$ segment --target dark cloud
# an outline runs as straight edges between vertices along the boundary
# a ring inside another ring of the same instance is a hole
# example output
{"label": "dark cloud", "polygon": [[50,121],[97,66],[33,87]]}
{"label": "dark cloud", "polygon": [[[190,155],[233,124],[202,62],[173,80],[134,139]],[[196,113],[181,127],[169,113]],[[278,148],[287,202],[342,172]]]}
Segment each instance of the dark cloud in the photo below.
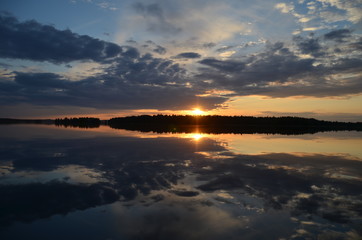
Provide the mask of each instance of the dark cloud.
{"label": "dark cloud", "polygon": [[65,88],[67,84],[66,80],[65,80],[60,76],[56,74],[52,73],[27,73],[17,72],[15,78],[15,82],[18,84],[28,88],[44,89],[51,88]]}
{"label": "dark cloud", "polygon": [[132,39],[130,39],[125,42],[132,44],[136,44],[138,42]]}
{"label": "dark cloud", "polygon": [[[72,106],[89,107],[105,109],[125,109],[144,108],[171,109],[175,110],[180,109],[189,109],[193,107],[198,103],[206,109],[210,109],[215,108],[218,104],[222,104],[227,99],[219,97],[196,97],[197,91],[181,85],[156,83],[157,77],[169,80],[166,76],[158,75],[157,70],[153,71],[155,75],[149,75],[142,69],[137,76],[133,76],[134,83],[116,76],[103,75],[96,78],[90,78],[75,82],[63,79],[61,76],[49,73],[18,73],[15,78],[15,82],[0,82],[1,104],[8,105],[22,103],[26,103],[44,106]],[[136,72],[143,66],[133,66],[132,71]],[[172,65],[169,69],[166,65],[165,71],[173,72]],[[149,77],[144,80],[143,76]]]}
{"label": "dark cloud", "polygon": [[169,60],[154,58],[150,54],[139,57],[138,52],[131,48],[123,52],[124,56],[116,59],[112,66],[104,69],[104,73],[78,81],[72,81],[56,74],[50,73],[29,73],[15,72],[15,81],[0,81],[0,102],[5,105],[8,104],[27,103],[46,106],[56,105],[89,107],[107,109],[122,109],[145,108],[170,109],[190,109],[198,103],[206,109],[211,109],[227,100],[220,97],[197,97],[200,91],[186,86],[184,78],[185,70],[178,65]]}
{"label": "dark cloud", "polygon": [[[334,177],[341,173],[352,178],[358,176],[362,166],[361,162],[349,158],[344,156],[334,156],[318,154],[299,155],[271,153],[251,156],[249,155],[238,155],[223,161],[219,156],[218,161],[202,161],[197,166],[198,172],[200,177],[199,180],[208,181],[197,188],[203,191],[215,191],[226,190],[239,192],[242,189],[250,194],[258,196],[264,200],[264,208],[284,209],[284,206],[291,207],[291,213],[295,216],[305,216],[312,215],[321,217],[333,222],[340,223],[344,223],[351,220],[355,216],[359,215],[359,210],[355,210],[360,204],[358,199],[361,192],[360,187],[361,183],[358,179],[350,181],[348,177],[344,178]],[[309,197],[299,197],[300,192]]]}
{"label": "dark cloud", "polygon": [[12,66],[11,65],[3,62],[0,62],[0,66],[4,68],[8,68]]}
{"label": "dark cloud", "polygon": [[201,64],[209,66],[215,69],[227,72],[238,72],[243,70],[245,65],[245,63],[236,61],[229,60],[225,61],[219,60],[212,58],[207,58],[200,61],[198,62]]}
{"label": "dark cloud", "polygon": [[138,2],[134,4],[133,3],[133,7],[137,13],[142,14],[145,19],[146,19],[147,23],[147,29],[148,31],[162,34],[176,34],[182,31],[182,28],[176,26],[170,23],[166,18],[163,9],[160,5],[156,3],[150,4],[145,4]]}
{"label": "dark cloud", "polygon": [[[310,35],[310,37],[306,39],[299,37],[295,38],[295,42],[297,43],[298,51],[292,49],[283,43],[267,44],[265,50],[259,53],[244,57],[241,59],[234,58],[231,60],[221,60],[210,58],[204,59],[198,62],[206,67],[199,67],[199,74],[194,76],[202,81],[197,84],[206,89],[221,89],[233,91],[235,96],[250,95],[264,95],[272,97],[305,96],[314,96],[318,97],[339,96],[362,93],[362,84],[357,73],[361,73],[361,59],[362,55],[355,47],[351,47],[351,43],[346,42],[342,52],[340,56],[335,56],[332,50],[336,46],[332,45],[323,46],[319,43],[320,39]],[[342,75],[349,74],[349,78],[344,78],[336,79],[336,74]],[[311,55],[309,58],[301,57],[298,52]]]}
{"label": "dark cloud", "polygon": [[[184,163],[185,159],[202,159],[195,151],[194,142],[187,139],[168,138],[144,139],[138,139],[122,137],[118,138],[107,137],[99,138],[77,139],[41,139],[26,141],[6,141],[0,150],[2,155],[13,159],[14,172],[51,172],[66,166],[83,166],[89,169],[93,169],[97,172],[102,172],[107,180],[100,183],[87,184],[75,183],[62,178],[40,183],[27,183],[10,185],[0,184],[0,203],[8,208],[0,213],[0,228],[5,224],[10,224],[16,221],[30,222],[38,219],[50,217],[57,214],[66,214],[78,209],[85,209],[114,202],[120,199],[128,201],[135,198],[140,194],[149,195],[152,190],[171,189],[183,175],[180,170],[185,168]],[[199,151],[216,151],[224,149],[210,141],[203,141],[198,146]],[[179,189],[170,192],[179,196],[188,197],[198,196],[198,192]],[[27,197],[27,204],[23,204],[23,198]],[[0,165],[4,163],[3,157],[0,161]],[[63,152],[58,156],[59,151]],[[100,154],[104,156],[99,158]]]}
{"label": "dark cloud", "polygon": [[341,58],[336,61],[335,62],[333,68],[329,69],[335,73],[342,72],[351,72],[351,73],[359,71],[357,70],[362,70],[362,60],[361,58],[345,57],[346,58]]}
{"label": "dark cloud", "polygon": [[360,37],[357,41],[353,42],[352,42],[348,45],[354,49],[359,50],[357,51],[362,51],[362,37]]}
{"label": "dark cloud", "polygon": [[154,16],[162,16],[163,14],[163,12],[160,6],[157,4],[144,5],[143,3],[137,2],[138,3],[134,3],[133,6],[135,10],[143,14],[148,14]]}
{"label": "dark cloud", "polygon": [[[120,198],[115,191],[104,186],[96,185],[81,185],[71,184],[55,181],[54,182],[44,183],[33,183],[21,185],[0,185],[0,192],[3,196],[0,200],[0,204],[7,207],[0,212],[0,227],[4,227],[4,225],[9,225],[14,222],[26,222],[28,223],[38,219],[47,218],[57,214],[66,214],[77,209],[84,209],[111,203],[116,201]],[[22,202],[25,196],[27,200],[27,203]]]}
{"label": "dark cloud", "polygon": [[[139,58],[140,56],[140,55],[139,51],[135,48],[127,46],[125,47],[126,46],[122,47],[123,51],[121,55],[124,57],[135,58]],[[116,59],[115,59],[113,60],[118,60]]]}
{"label": "dark cloud", "polygon": [[152,51],[162,55],[166,53],[167,51],[167,49],[161,46],[157,45],[156,48],[152,49],[154,50]]}
{"label": "dark cloud", "polygon": [[[51,26],[41,24],[34,21],[19,22],[16,18],[3,13],[0,17],[0,27],[2,34],[0,41],[0,57],[52,62],[68,64],[73,61],[94,61],[105,65],[99,67],[103,72],[75,81],[55,73],[25,72],[3,73],[3,77],[0,81],[0,103],[4,105],[26,103],[47,106],[67,106],[90,107],[100,109],[132,109],[136,108],[167,109],[188,109],[198,104],[207,109],[212,109],[227,101],[230,96],[261,95],[273,97],[306,96],[327,97],[361,93],[362,85],[358,74],[362,69],[361,39],[353,36],[350,30],[333,31],[321,37],[311,35],[305,38],[296,36],[292,46],[287,46],[282,42],[266,44],[265,49],[257,53],[239,58],[235,55],[232,59],[224,60],[213,58],[206,58],[198,61],[200,67],[193,76],[184,68],[169,59],[156,58],[149,54],[142,55],[137,49],[131,46],[121,46],[83,35],[78,35],[68,30],[60,31]],[[158,5],[146,5],[139,3],[134,6],[137,11],[142,13],[147,17],[158,19],[155,23],[152,19],[151,24],[166,22],[162,8]],[[222,97],[212,96],[196,97],[214,89],[233,91],[230,95]],[[196,59],[202,56],[195,52],[183,52],[174,57],[184,59]],[[164,54],[167,50],[151,41],[146,41],[155,53]],[[324,42],[325,38],[337,40]],[[310,54],[308,58],[299,54]],[[342,78],[344,74],[349,74],[347,78]],[[215,46],[210,42],[207,47]],[[334,51],[339,48],[338,56]]]}
{"label": "dark cloud", "polygon": [[178,59],[185,58],[192,59],[199,58],[202,56],[198,53],[194,52],[183,52],[185,53],[181,53],[175,56],[174,58],[180,58]]}
{"label": "dark cloud", "polygon": [[297,37],[295,37],[294,40],[302,53],[305,54],[310,54],[315,57],[317,57],[323,55],[323,52],[321,52],[322,48],[319,42],[319,39],[313,38],[311,38],[305,39],[299,36]]}
{"label": "dark cloud", "polygon": [[224,46],[222,47],[217,49],[216,52],[222,52],[226,51],[235,47],[236,46]]}
{"label": "dark cloud", "polygon": [[[224,102],[226,98],[214,97],[196,97],[203,91],[187,87],[185,77],[186,70],[169,60],[165,59],[155,58],[148,54],[142,56],[136,48],[128,46],[120,46],[86,36],[80,36],[68,30],[60,31],[50,26],[42,25],[34,21],[20,23],[16,18],[2,14],[1,19],[1,26],[5,37],[1,37],[0,56],[5,57],[62,63],[78,60],[91,60],[102,63],[110,64],[102,67],[103,72],[77,81],[73,81],[55,73],[40,73],[14,72],[14,81],[0,79],[0,104],[11,104],[26,103],[47,106],[73,106],[109,109],[131,109],[136,108],[169,109],[190,109],[198,103],[206,109],[211,109]],[[165,53],[166,49],[157,45],[155,51]],[[153,14],[157,13],[157,8],[152,8]]]}
{"label": "dark cloud", "polygon": [[208,42],[210,43],[204,43],[202,46],[205,48],[211,48],[216,46],[216,44],[212,42]]}
{"label": "dark cloud", "polygon": [[352,31],[348,29],[338,29],[340,30],[335,30],[325,34],[324,37],[327,40],[334,40],[338,42],[343,42],[345,38],[349,38],[351,35]]}
{"label": "dark cloud", "polygon": [[116,44],[107,42],[84,35],[79,35],[74,33],[69,30],[58,30],[49,25],[43,25],[35,21],[19,22],[15,17],[2,13],[0,16],[0,30],[1,34],[0,43],[0,57],[22,59],[40,61],[47,61],[55,63],[65,63],[78,60],[92,60],[98,62],[105,62],[123,53],[122,48]]}
{"label": "dark cloud", "polygon": [[182,189],[180,190],[171,190],[170,192],[178,196],[185,197],[193,197],[199,195],[199,192],[195,191],[191,191]]}

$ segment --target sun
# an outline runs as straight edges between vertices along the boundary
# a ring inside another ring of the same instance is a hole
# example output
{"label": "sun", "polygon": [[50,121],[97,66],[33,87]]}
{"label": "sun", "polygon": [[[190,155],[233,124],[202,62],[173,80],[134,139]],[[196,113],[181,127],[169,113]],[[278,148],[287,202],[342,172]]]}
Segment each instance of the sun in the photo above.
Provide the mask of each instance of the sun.
{"label": "sun", "polygon": [[199,133],[194,133],[196,134],[192,134],[191,136],[196,142],[203,138],[204,136],[203,135]]}
{"label": "sun", "polygon": [[191,112],[192,115],[204,115],[205,113],[205,111],[202,111],[202,110],[198,108],[194,108]]}

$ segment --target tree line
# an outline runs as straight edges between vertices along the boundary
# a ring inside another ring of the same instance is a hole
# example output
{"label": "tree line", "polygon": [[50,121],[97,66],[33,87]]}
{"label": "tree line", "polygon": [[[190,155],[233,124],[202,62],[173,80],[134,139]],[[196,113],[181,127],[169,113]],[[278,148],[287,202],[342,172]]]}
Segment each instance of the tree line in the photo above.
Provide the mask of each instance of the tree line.
{"label": "tree line", "polygon": [[99,118],[87,117],[73,118],[69,118],[65,117],[67,118],[58,118],[54,120],[54,124],[57,126],[71,127],[88,128],[96,128],[100,126],[101,125],[101,121]]}
{"label": "tree line", "polygon": [[242,116],[231,116],[209,115],[203,116],[181,115],[160,115],[146,115],[123,117],[113,118],[108,121],[108,125],[113,128],[119,128],[131,130],[162,132],[195,132],[196,129],[201,132],[208,133],[273,133],[296,134],[313,133],[321,131],[355,130],[362,131],[362,123],[338,122],[319,120],[312,118],[290,117],[264,117]]}
{"label": "tree line", "polygon": [[143,115],[122,117],[112,118],[108,120],[101,120],[98,118],[89,117],[71,118],[58,118],[54,120],[0,119],[0,124],[34,123],[43,124],[54,124],[57,126],[87,128],[96,128],[102,125],[108,125],[112,128],[121,129],[163,133],[168,132],[182,132],[189,133],[197,131],[207,133],[269,133],[292,134],[297,134],[314,133],[324,131],[332,131],[349,130],[362,131],[362,122],[342,122],[318,120],[313,118],[291,117],[292,116],[280,117],[265,117],[243,116],[232,116],[210,115],[201,116],[187,115],[165,115],[159,114],[157,115]]}

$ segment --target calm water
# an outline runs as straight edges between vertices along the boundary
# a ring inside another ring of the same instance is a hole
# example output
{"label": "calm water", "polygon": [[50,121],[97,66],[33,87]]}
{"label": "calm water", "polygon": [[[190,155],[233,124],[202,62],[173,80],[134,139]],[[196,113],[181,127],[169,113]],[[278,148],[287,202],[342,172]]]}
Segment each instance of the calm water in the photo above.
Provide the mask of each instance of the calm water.
{"label": "calm water", "polygon": [[362,132],[336,132],[294,136],[251,134],[242,135],[166,134],[142,133],[111,129],[105,126],[97,129],[68,129],[49,126],[19,125],[2,125],[0,129],[0,239],[102,239],[106,240],[129,239],[209,239],[362,239]]}

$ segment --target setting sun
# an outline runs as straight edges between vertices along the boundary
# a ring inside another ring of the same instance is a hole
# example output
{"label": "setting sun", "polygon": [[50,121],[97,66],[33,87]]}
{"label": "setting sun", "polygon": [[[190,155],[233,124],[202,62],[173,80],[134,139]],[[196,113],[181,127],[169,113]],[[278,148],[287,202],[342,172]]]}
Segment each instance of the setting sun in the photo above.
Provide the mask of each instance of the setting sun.
{"label": "setting sun", "polygon": [[203,139],[203,135],[199,133],[194,133],[196,134],[192,134],[191,136],[195,141],[199,141],[202,137]]}
{"label": "setting sun", "polygon": [[191,111],[191,114],[194,115],[204,115],[205,113],[206,112],[201,110],[198,108],[193,108],[195,109]]}

